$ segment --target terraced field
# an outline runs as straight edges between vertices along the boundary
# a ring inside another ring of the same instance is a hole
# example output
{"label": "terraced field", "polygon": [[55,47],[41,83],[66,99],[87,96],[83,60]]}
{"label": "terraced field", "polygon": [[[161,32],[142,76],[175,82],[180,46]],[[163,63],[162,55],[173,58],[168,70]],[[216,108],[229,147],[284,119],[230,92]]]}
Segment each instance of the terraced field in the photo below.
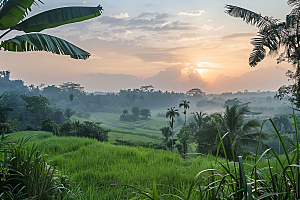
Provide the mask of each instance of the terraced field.
{"label": "terraced field", "polygon": [[[125,122],[119,120],[120,114],[97,112],[91,113],[91,117],[88,121],[98,122],[102,122],[102,126],[106,128],[111,129],[111,132],[109,132],[109,142],[113,143],[116,139],[127,140],[138,141],[149,142],[160,143],[162,136],[160,129],[168,125],[169,118],[157,117],[156,112],[152,112],[152,117],[144,120],[140,120],[135,122]],[[174,127],[174,134],[179,131],[180,127]],[[78,119],[82,121],[87,119]]]}

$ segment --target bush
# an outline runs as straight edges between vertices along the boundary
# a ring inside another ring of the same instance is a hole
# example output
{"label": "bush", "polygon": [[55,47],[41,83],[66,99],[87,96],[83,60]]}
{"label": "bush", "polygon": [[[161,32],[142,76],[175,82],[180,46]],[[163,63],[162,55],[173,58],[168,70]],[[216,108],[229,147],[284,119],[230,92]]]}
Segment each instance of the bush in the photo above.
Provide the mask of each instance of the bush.
{"label": "bush", "polygon": [[60,130],[60,134],[66,136],[71,136],[84,137],[89,138],[96,139],[101,142],[105,142],[108,141],[108,132],[110,131],[109,129],[105,129],[100,126],[101,123],[97,122],[93,122],[85,121],[82,123],[80,121],[77,121],[73,122],[66,122],[61,125]]}
{"label": "bush", "polygon": [[38,131],[42,129],[40,127],[36,127],[30,124],[27,124],[26,129],[26,130],[31,131]]}
{"label": "bush", "polygon": [[120,121],[134,122],[139,120],[139,116],[133,115],[121,115],[120,117]]}
{"label": "bush", "polygon": [[43,119],[41,122],[41,130],[44,131],[51,132],[55,134],[53,135],[57,135],[59,130],[59,125],[54,122],[51,118],[47,116],[44,121]]}

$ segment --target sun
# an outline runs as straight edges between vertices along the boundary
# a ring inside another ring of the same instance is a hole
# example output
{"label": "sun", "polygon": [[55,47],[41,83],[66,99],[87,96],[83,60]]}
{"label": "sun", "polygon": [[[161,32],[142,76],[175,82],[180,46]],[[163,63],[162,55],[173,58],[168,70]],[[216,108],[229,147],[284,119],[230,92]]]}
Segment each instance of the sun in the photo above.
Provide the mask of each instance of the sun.
{"label": "sun", "polygon": [[208,69],[193,69],[196,71],[197,71],[202,77],[203,73],[204,75],[207,70]]}

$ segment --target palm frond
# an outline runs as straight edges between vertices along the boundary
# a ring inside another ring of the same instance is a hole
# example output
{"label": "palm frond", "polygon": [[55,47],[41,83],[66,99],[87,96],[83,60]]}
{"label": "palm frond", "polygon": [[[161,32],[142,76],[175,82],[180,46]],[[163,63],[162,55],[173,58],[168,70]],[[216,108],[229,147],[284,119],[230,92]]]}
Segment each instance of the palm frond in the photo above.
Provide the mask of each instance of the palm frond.
{"label": "palm frond", "polygon": [[259,28],[263,29],[267,26],[271,26],[272,24],[276,24],[279,20],[271,18],[273,17],[262,16],[262,15],[246,9],[239,7],[231,5],[227,5],[224,7],[228,10],[224,11],[231,16],[238,18],[242,18],[245,22],[258,27]]}
{"label": "palm frond", "polygon": [[252,38],[251,44],[255,46],[250,54],[249,61],[249,65],[252,67],[254,67],[261,61],[266,57],[266,50],[264,49],[265,39],[262,35],[261,37],[257,38]]}
{"label": "palm frond", "polygon": [[78,59],[87,59],[90,55],[91,54],[74,45],[62,39],[52,36],[44,34],[24,34],[26,35],[15,36],[17,37],[2,42],[0,48],[3,46],[4,50],[11,51],[23,52],[30,51],[44,51],[51,52],[56,54],[65,55],[70,55],[71,58]]}
{"label": "palm frond", "polygon": [[19,23],[19,21],[23,19],[26,15],[29,9],[30,12],[30,8],[35,1],[33,0],[3,0],[0,5],[0,30],[4,30],[12,27]]}
{"label": "palm frond", "polygon": [[298,0],[288,0],[287,3],[291,8],[292,6],[292,9],[291,14],[295,14],[298,15],[299,14],[300,6],[300,1]]}
{"label": "palm frond", "polygon": [[254,120],[249,120],[251,121],[246,122],[242,128],[242,131],[245,133],[247,133],[254,128],[259,127],[260,127],[260,123],[258,123],[258,122]]}
{"label": "palm frond", "polygon": [[38,14],[31,17],[27,19],[13,27],[10,29],[23,31],[27,33],[32,32],[39,32],[45,29],[52,28],[67,24],[72,23],[78,22],[90,19],[101,15],[102,10],[103,10],[101,6],[96,6],[98,7],[66,7],[49,10]]}

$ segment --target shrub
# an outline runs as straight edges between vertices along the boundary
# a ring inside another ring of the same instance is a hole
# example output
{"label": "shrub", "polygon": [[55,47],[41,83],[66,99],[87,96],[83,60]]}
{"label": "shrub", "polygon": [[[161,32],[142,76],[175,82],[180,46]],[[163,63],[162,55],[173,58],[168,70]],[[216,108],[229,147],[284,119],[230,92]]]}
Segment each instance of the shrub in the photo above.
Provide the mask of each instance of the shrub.
{"label": "shrub", "polygon": [[135,115],[121,115],[120,117],[120,121],[134,122],[140,119],[139,118],[139,117]]}
{"label": "shrub", "polygon": [[53,135],[57,135],[59,130],[59,125],[56,124],[51,118],[47,116],[44,121],[43,119],[41,122],[41,130],[44,131],[51,132],[55,134]]}

